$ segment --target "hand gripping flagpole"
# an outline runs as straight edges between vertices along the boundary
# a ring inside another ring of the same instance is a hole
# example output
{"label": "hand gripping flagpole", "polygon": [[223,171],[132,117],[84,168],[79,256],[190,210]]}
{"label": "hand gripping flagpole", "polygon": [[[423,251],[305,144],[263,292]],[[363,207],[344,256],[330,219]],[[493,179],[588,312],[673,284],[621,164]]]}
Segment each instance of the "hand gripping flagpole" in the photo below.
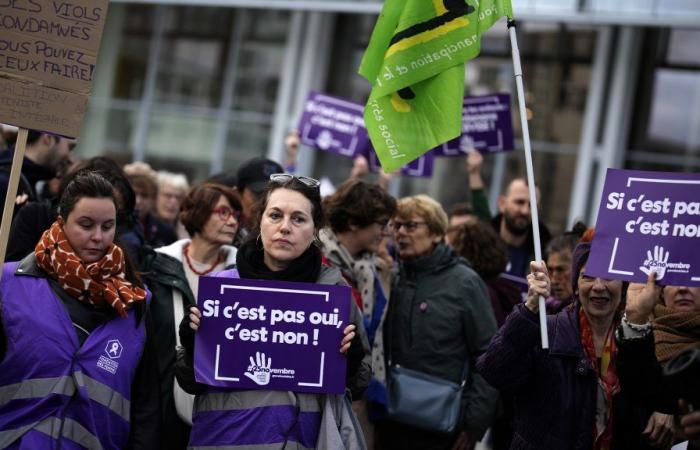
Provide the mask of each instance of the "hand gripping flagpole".
{"label": "hand gripping flagpole", "polygon": [[[539,227],[539,223],[532,155],[529,132],[526,113],[526,108],[522,75],[522,70],[516,34],[516,21],[509,17],[507,26],[509,30],[511,44],[515,78],[517,90],[525,156],[531,209],[533,237],[534,239],[535,261],[542,261],[542,254]],[[546,315],[546,308],[544,296],[540,296],[538,301],[539,307],[539,317],[542,349],[549,349]]]}

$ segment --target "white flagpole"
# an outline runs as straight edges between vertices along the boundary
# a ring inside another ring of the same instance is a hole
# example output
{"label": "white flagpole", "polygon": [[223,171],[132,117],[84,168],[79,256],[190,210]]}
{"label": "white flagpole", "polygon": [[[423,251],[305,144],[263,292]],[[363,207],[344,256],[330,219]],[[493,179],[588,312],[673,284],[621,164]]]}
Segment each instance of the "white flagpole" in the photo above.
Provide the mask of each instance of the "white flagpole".
{"label": "white flagpole", "polygon": [[[532,155],[529,132],[526,113],[526,108],[522,75],[522,70],[516,34],[516,25],[515,20],[508,18],[508,26],[511,43],[515,78],[517,90],[525,156],[531,209],[533,236],[534,240],[535,260],[542,261],[542,257],[535,183]],[[539,317],[541,336],[542,349],[549,349],[546,315],[545,297],[539,296]]]}

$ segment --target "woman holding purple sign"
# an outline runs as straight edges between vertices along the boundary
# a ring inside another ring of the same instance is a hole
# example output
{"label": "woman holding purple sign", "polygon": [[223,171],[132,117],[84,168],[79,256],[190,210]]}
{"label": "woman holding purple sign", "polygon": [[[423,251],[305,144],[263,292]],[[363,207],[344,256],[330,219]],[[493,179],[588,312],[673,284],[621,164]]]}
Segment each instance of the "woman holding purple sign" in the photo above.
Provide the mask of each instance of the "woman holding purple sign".
{"label": "woman holding purple sign", "polygon": [[548,297],[551,292],[551,282],[544,262],[531,262],[532,273],[527,276],[529,288],[527,301],[515,308],[492,341],[487,352],[479,359],[478,370],[487,381],[504,395],[513,399],[515,405],[514,432],[510,449],[535,449],[549,450],[572,449],[615,450],[625,449],[636,450],[653,448],[642,433],[652,410],[643,408],[639,396],[621,387],[617,362],[618,352],[614,332],[622,320],[627,283],[617,280],[608,280],[587,275],[586,268],[594,230],[588,229],[572,254],[571,282],[574,299],[573,305],[554,315],[548,315],[549,350],[540,349],[540,331],[538,323],[538,296]]}
{"label": "woman holding purple sign", "polygon": [[[178,382],[188,392],[196,395],[189,446],[199,448],[233,448],[237,446],[254,446],[258,449],[364,448],[364,441],[350,408],[340,408],[343,412],[340,417],[328,417],[327,396],[286,391],[244,390],[216,390],[195,382],[193,364],[194,332],[199,328],[201,312],[193,306],[180,325],[180,335],[183,348],[179,349],[176,371]],[[321,252],[316,243],[318,233],[325,223],[318,181],[307,177],[299,177],[288,174],[273,174],[267,187],[261,197],[252,238],[240,247],[236,259],[236,268],[217,275],[250,279],[288,281],[325,284],[346,284],[340,272],[323,263]],[[339,350],[348,356],[346,386],[358,397],[369,384],[370,372],[368,357],[368,345],[359,310],[353,306],[350,321],[358,325],[347,325]],[[336,425],[354,428],[354,433],[340,433]]]}
{"label": "woman holding purple sign", "polygon": [[171,431],[164,436],[162,446],[163,450],[178,450],[186,448],[189,436],[193,403],[193,397],[182,390],[175,380],[176,349],[178,343],[178,326],[189,306],[196,304],[199,277],[234,265],[237,249],[231,245],[237,233],[242,206],[239,195],[229,187],[214,183],[203,183],[193,187],[184,199],[178,219],[193,238],[179,240],[167,246],[147,251],[143,259],[144,280],[153,294],[153,301],[150,308],[153,318],[161,384],[160,394],[162,407],[162,427]]}

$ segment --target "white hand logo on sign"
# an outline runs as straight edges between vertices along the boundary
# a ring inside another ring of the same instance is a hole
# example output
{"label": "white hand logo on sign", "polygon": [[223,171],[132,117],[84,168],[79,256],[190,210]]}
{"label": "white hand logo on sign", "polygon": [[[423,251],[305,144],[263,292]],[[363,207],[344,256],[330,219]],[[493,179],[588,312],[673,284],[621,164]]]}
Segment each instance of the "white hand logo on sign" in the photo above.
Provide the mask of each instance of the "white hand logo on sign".
{"label": "white hand logo on sign", "polygon": [[256,352],[256,359],[255,361],[251,355],[250,359],[250,365],[244,375],[254,381],[258,385],[266,385],[269,383],[271,374],[271,358],[266,358],[265,353]]}
{"label": "white hand logo on sign", "polygon": [[639,269],[648,276],[652,272],[656,272],[657,275],[656,280],[661,280],[664,276],[667,268],[667,264],[669,257],[669,251],[664,252],[664,248],[660,246],[654,246],[653,256],[651,250],[647,251],[647,258]]}

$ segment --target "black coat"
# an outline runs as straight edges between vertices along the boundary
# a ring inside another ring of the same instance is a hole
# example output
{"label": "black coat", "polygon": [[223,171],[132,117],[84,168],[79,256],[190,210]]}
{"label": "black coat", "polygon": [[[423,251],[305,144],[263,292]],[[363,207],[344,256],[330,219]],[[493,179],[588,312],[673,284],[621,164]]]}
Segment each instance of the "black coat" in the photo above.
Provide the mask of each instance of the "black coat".
{"label": "black coat", "polygon": [[182,262],[168,255],[146,248],[142,263],[143,271],[142,276],[146,285],[152,294],[150,309],[154,325],[154,345],[157,350],[157,361],[160,384],[161,418],[161,427],[168,432],[163,435],[162,450],[177,450],[186,448],[188,443],[190,426],[181,420],[176,411],[173,391],[174,387],[176,354],[176,344],[173,301],[173,289],[177,289],[182,295],[183,306],[185,311],[196,304],[194,297],[183,269]]}

